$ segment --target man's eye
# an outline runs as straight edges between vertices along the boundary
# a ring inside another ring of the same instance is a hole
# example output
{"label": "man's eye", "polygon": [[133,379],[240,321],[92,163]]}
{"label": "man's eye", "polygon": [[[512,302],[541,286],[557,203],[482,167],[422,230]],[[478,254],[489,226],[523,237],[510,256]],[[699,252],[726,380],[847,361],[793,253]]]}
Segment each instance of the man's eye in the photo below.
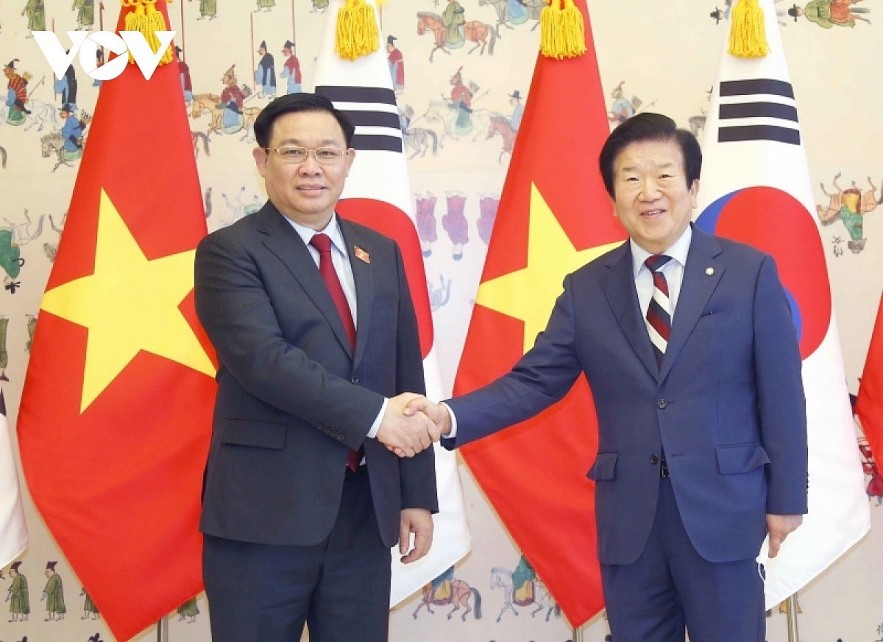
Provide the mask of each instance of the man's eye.
{"label": "man's eye", "polygon": [[331,160],[336,158],[340,155],[337,149],[317,149],[315,153],[320,159],[325,160]]}

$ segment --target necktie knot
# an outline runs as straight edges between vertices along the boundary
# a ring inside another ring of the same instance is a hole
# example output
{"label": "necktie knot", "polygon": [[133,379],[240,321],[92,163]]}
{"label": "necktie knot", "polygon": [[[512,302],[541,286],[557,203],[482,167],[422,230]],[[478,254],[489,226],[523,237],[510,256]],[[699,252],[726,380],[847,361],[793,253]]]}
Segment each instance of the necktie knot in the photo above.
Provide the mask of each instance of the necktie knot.
{"label": "necktie knot", "polygon": [[313,236],[310,241],[310,244],[318,250],[321,254],[331,252],[331,240],[329,236],[323,233],[318,233]]}
{"label": "necktie knot", "polygon": [[671,260],[670,256],[663,254],[653,254],[647,258],[644,262],[648,269],[655,273],[659,270]]}

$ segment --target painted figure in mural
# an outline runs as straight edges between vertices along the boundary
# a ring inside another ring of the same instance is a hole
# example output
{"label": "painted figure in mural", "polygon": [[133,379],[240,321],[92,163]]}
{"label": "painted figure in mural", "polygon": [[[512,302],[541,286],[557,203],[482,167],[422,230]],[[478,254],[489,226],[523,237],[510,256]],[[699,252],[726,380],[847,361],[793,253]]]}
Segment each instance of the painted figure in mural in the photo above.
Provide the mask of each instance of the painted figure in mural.
{"label": "painted figure in mural", "polygon": [[427,192],[426,196],[417,196],[416,203],[415,223],[419,238],[423,256],[428,258],[432,253],[432,243],[436,242],[437,238],[437,220],[435,214],[435,209],[437,202],[437,198],[434,194]]}
{"label": "painted figure in mural", "polygon": [[858,444],[861,455],[862,466],[864,474],[868,477],[868,482],[866,488],[866,493],[871,501],[875,497],[877,506],[883,506],[883,477],[869,445],[866,442]]}
{"label": "painted figure in mural", "polygon": [[493,196],[480,196],[479,201],[479,218],[477,221],[477,227],[480,239],[487,245],[489,242],[495,220],[499,206],[499,197]]}
{"label": "painted figure in mural", "polygon": [[[96,50],[96,69],[104,65],[105,63],[105,55],[104,51],[102,47],[98,47]],[[92,85],[96,87],[100,87],[102,81],[98,79],[93,79]]]}
{"label": "painted figure in mural", "polygon": [[73,10],[77,10],[77,18],[78,30],[91,30],[94,23],[94,0],[74,0],[71,9]]}
{"label": "painted figure in mural", "polygon": [[20,15],[27,15],[28,22],[27,25],[27,30],[32,31],[46,31],[45,13],[44,0],[28,0]]}
{"label": "painted figure in mural", "polygon": [[214,20],[217,16],[217,0],[200,0],[199,5],[200,16],[198,19],[206,19]]}
{"label": "painted figure in mural", "polygon": [[835,26],[854,27],[857,19],[870,24],[870,20],[862,15],[871,11],[867,8],[854,6],[863,0],[812,0],[802,8],[795,4],[786,12],[796,21],[801,16],[823,28],[829,29]]}
{"label": "painted figure in mural", "polygon": [[190,73],[189,65],[185,62],[182,48],[176,46],[175,51],[178,62],[179,76],[181,83],[185,101],[185,104],[190,105],[192,101],[193,94],[192,89],[192,81]]}
{"label": "painted figure in mural", "polygon": [[55,81],[53,89],[56,94],[61,94],[61,105],[70,104],[74,110],[76,106],[78,84],[75,70],[72,64],[66,70],[64,76],[60,79]]}
{"label": "painted figure in mural", "polygon": [[20,61],[18,59],[14,59],[5,65],[4,70],[4,74],[8,80],[7,87],[7,95],[5,103],[9,108],[7,115],[7,122],[12,125],[18,126],[23,124],[25,119],[25,115],[30,114],[30,110],[26,106],[28,101],[27,86],[29,81],[32,77],[30,73],[26,71],[20,75],[15,68],[15,63]]}
{"label": "painted figure in mural", "polygon": [[466,196],[459,193],[452,193],[447,195],[446,199],[447,207],[447,212],[442,218],[442,227],[447,232],[452,244],[452,256],[454,260],[462,260],[465,245],[469,242],[468,223],[465,214]]}
{"label": "painted figure in mural", "polygon": [[30,608],[30,603],[28,583],[26,577],[20,573],[20,568],[23,561],[15,561],[10,568],[10,576],[12,580],[6,599],[9,603],[10,622],[20,622],[29,620]]}
{"label": "painted figure in mural", "polygon": [[257,51],[261,57],[255,72],[255,83],[258,90],[258,97],[274,98],[276,94],[276,83],[275,64],[274,57],[267,50],[266,41],[262,40]]}
{"label": "painted figure in mural", "polygon": [[[422,599],[411,616],[416,619],[419,611],[425,607],[430,614],[435,615],[432,606],[452,606],[451,610],[446,615],[447,619],[451,619],[454,613],[462,609],[461,620],[465,622],[469,613],[475,612],[473,617],[477,620],[482,618],[481,596],[478,590],[470,586],[467,582],[455,578],[452,565],[423,587],[422,594]],[[474,596],[475,608],[471,606],[470,601]]]}
{"label": "painted figure in mural", "polygon": [[329,4],[329,0],[312,0],[312,7],[311,12],[324,12],[328,8]]}
{"label": "painted figure in mural", "polygon": [[395,91],[399,92],[404,89],[405,80],[404,63],[402,52],[395,46],[396,37],[390,34],[387,38],[386,50],[388,55],[388,61],[393,87]]}
{"label": "painted figure in mural", "polygon": [[583,375],[592,389],[598,424],[598,451],[587,474],[594,483],[598,557],[609,625],[613,639],[661,642],[686,639],[764,642],[766,625],[763,574],[756,557],[768,535],[768,557],[775,558],[807,513],[808,459],[805,396],[801,379],[801,357],[790,305],[772,258],[752,247],[709,234],[690,223],[697,204],[702,155],[697,139],[665,115],[643,112],[613,129],[599,153],[599,169],[616,216],[630,236],[624,243],[568,275],[547,324],[531,348],[508,373],[484,387],[436,406],[427,400],[409,403],[409,409],[425,411],[438,425],[444,448],[460,447],[530,418],[564,397]]}
{"label": "painted figure in mural", "polygon": [[509,119],[509,123],[512,130],[516,132],[520,129],[521,122],[523,117],[524,107],[522,103],[522,98],[518,89],[515,89],[513,93],[509,95],[510,100],[510,104],[513,108],[513,112]]}
{"label": "painted figure in mural", "polygon": [[624,93],[622,87],[625,81],[621,81],[614,89],[611,93],[613,100],[610,111],[608,113],[608,119],[612,122],[621,123],[635,114],[635,108],[631,102],[624,97]]}
{"label": "painted figure in mural", "polygon": [[73,157],[80,157],[82,153],[82,138],[85,128],[85,122],[76,116],[74,112],[74,108],[69,104],[65,104],[60,111],[60,115],[63,121],[61,132],[63,139],[63,147],[69,160]]}
{"label": "painted figure in mural", "polygon": [[820,222],[824,225],[830,225],[839,219],[847,230],[850,236],[848,247],[855,255],[864,249],[866,241],[864,237],[864,215],[874,210],[879,204],[883,203],[883,190],[878,201],[876,197],[876,187],[868,176],[869,189],[863,193],[853,182],[850,188],[842,189],[838,183],[841,174],[837,173],[833,180],[834,191],[829,193],[822,182],[821,186],[823,193],[830,198],[827,207],[816,205]]}
{"label": "painted figure in mural", "polygon": [[187,620],[188,623],[192,623],[196,621],[196,616],[200,614],[196,598],[194,597],[184,603],[177,608],[177,613],[179,617],[179,621]]}
{"label": "painted figure in mural", "polygon": [[64,600],[63,583],[61,577],[55,570],[57,563],[56,561],[48,561],[46,567],[45,574],[47,578],[47,582],[40,600],[45,601],[45,606],[47,614],[46,621],[58,621],[63,620],[66,613],[66,609]]}
{"label": "painted figure in mural", "polygon": [[100,615],[99,609],[87,592],[84,586],[82,586],[80,595],[84,597],[83,614],[80,618],[84,620],[89,619],[99,619]]}
{"label": "painted figure in mural", "polygon": [[258,12],[264,9],[268,12],[272,10],[273,7],[275,7],[275,0],[257,0],[257,8],[254,12]]}
{"label": "painted figure in mural", "polygon": [[450,95],[451,104],[457,111],[457,117],[455,123],[454,134],[459,135],[463,135],[469,133],[472,129],[472,120],[471,116],[473,99],[478,87],[474,82],[470,81],[468,86],[463,82],[462,75],[462,65],[450,79],[451,90]]}
{"label": "painted figure in mural", "polygon": [[280,73],[280,77],[286,80],[286,94],[300,93],[302,90],[302,78],[299,60],[296,55],[295,45],[291,40],[287,40],[283,46],[282,52],[284,60],[283,66]]}
{"label": "painted figure in mural", "polygon": [[[437,505],[432,424],[425,416],[403,418],[400,411],[411,397],[399,393],[410,386],[425,387],[417,322],[399,248],[394,240],[336,215],[338,201],[356,153],[352,146],[355,124],[324,95],[300,93],[279,97],[263,109],[253,125],[257,145],[251,153],[269,197],[260,210],[206,236],[197,247],[194,268],[194,306],[220,361],[211,446],[206,467],[200,528],[203,534],[203,575],[214,642],[257,640],[300,640],[305,624],[316,641],[387,642],[393,544],[405,565],[423,557],[429,550]],[[394,454],[401,442],[403,459]]]}
{"label": "painted figure in mural", "polygon": [[219,107],[223,109],[221,120],[222,129],[227,133],[231,133],[240,130],[244,121],[242,111],[246,95],[238,85],[238,80],[235,74],[235,65],[232,65],[225,73],[221,81],[225,86],[220,96],[220,103]]}
{"label": "painted figure in mural", "polygon": [[462,47],[465,43],[465,35],[464,31],[465,19],[465,11],[457,0],[447,0],[447,5],[442,15],[442,21],[445,27],[445,38],[446,46],[451,49]]}

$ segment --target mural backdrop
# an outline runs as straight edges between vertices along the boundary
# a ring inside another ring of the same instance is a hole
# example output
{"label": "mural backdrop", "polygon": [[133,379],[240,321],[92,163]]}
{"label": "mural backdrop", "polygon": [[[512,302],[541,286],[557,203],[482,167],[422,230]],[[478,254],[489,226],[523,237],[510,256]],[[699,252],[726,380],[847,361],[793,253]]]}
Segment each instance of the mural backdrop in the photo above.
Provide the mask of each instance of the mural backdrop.
{"label": "mural backdrop", "polygon": [[[507,166],[518,132],[538,46],[538,16],[544,0],[388,0],[382,8],[382,26],[400,109],[445,385],[452,385]],[[877,111],[883,103],[883,6],[873,0],[814,0],[798,4],[776,0],[777,13],[801,118],[841,335],[849,390],[856,392],[883,283],[883,125]],[[115,1],[6,0],[0,6],[0,57],[9,90],[0,110],[0,375],[13,428],[40,299],[65,223],[65,216],[100,85],[76,61],[58,82],[29,31],[52,30],[66,44],[68,30],[96,31],[113,28],[120,8]],[[251,158],[253,118],[276,95],[313,88],[312,75],[329,0],[177,0],[168,7],[181,59],[181,76],[209,229],[219,228],[255,211],[266,198]],[[711,88],[729,25],[731,0],[658,3],[588,0],[611,127],[639,111],[661,111],[701,137]],[[452,570],[460,590],[452,604],[436,605],[415,596],[392,610],[392,641],[563,642],[572,638],[572,630],[538,580],[532,594],[517,593],[514,585],[533,573],[489,507],[465,466],[460,467],[474,542],[472,553]],[[32,544],[19,563],[0,572],[0,640],[19,642],[94,642],[111,639],[95,607],[25,497]],[[873,524],[871,534],[799,595],[801,640],[805,642],[883,641],[883,603],[879,598],[883,565],[883,482],[856,426],[856,448],[862,448]],[[201,596],[165,618],[171,641],[209,640],[207,604]],[[131,105],[131,126],[119,136],[122,147],[152,133],[139,127],[139,113],[155,108],[148,102]],[[785,615],[775,608],[768,620],[769,642],[787,640]],[[607,626],[601,615],[581,630],[584,641],[606,640]],[[561,149],[562,169],[576,182],[596,168],[568,165],[568,150]],[[462,34],[445,26],[454,11],[461,11],[468,28]],[[172,199],[159,217],[176,213]],[[561,122],[560,127],[579,128],[580,122]],[[138,576],[124,590],[138,591]],[[152,629],[137,639],[157,639]],[[787,233],[774,242],[789,243]]]}

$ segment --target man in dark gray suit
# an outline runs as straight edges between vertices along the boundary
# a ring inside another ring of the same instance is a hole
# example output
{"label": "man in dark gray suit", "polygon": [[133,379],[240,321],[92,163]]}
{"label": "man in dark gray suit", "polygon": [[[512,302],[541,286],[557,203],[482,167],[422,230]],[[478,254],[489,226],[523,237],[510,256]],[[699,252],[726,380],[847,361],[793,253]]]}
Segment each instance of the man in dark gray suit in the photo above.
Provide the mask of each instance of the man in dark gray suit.
{"label": "man in dark gray suit", "polygon": [[763,579],[755,559],[767,533],[771,558],[807,512],[807,451],[806,418],[797,335],[786,296],[771,257],[745,245],[709,235],[690,223],[699,186],[701,153],[697,140],[665,116],[644,112],[626,120],[611,133],[600,154],[600,169],[617,217],[629,233],[629,241],[568,275],[547,326],[513,370],[484,388],[446,402],[452,413],[423,401],[411,404],[435,417],[448,447],[460,446],[528,418],[563,397],[581,374],[591,386],[598,417],[599,447],[587,476],[595,482],[598,555],[610,629],[616,642],[676,642],[685,640],[685,628],[693,642],[763,642],[765,630]]}
{"label": "man in dark gray suit", "polygon": [[404,417],[405,391],[423,392],[424,382],[416,319],[398,246],[393,240],[337,216],[334,211],[355,153],[351,146],[354,124],[324,97],[302,93],[280,97],[265,108],[253,124],[258,147],[252,152],[270,198],[260,211],[206,237],[197,248],[195,268],[196,311],[219,357],[218,388],[212,437],[205,478],[201,529],[204,534],[204,577],[214,641],[297,641],[306,622],[312,642],[386,641],[390,582],[390,547],[398,541],[405,563],[420,559],[429,549],[437,503],[432,440],[439,435],[426,416]]}

